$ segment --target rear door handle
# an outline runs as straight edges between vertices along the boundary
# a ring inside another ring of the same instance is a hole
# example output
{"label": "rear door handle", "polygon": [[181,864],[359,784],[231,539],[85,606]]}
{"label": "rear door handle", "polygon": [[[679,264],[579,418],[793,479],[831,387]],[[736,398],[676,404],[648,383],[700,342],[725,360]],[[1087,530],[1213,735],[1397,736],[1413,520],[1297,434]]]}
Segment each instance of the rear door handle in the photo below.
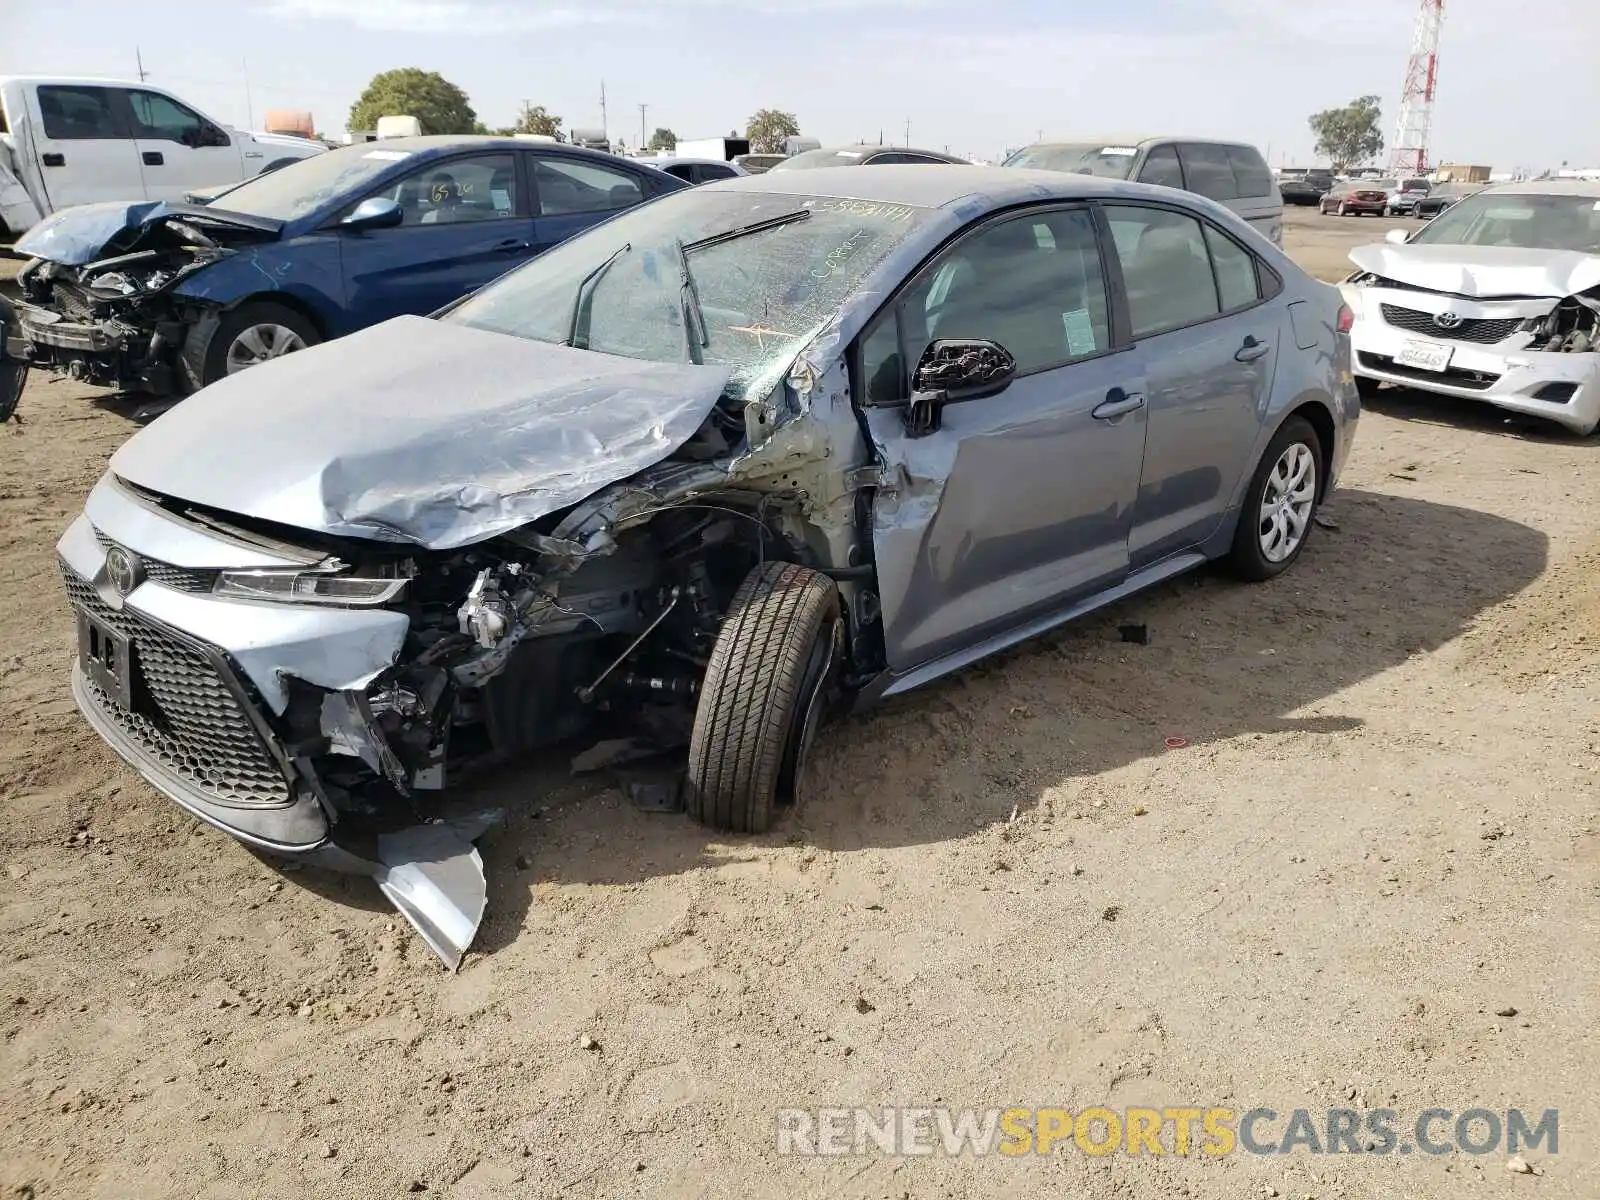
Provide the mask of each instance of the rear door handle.
{"label": "rear door handle", "polygon": [[164,157],[161,151],[146,151],[141,154],[144,165],[159,166],[164,164]]}
{"label": "rear door handle", "polygon": [[41,157],[41,161],[45,167],[58,167],[65,166],[66,162],[64,154],[60,153],[44,153]]}
{"label": "rear door handle", "polygon": [[1108,392],[1105,400],[1093,410],[1091,415],[1098,420],[1113,420],[1144,407],[1146,397],[1141,393],[1129,393],[1119,387],[1114,387]]}
{"label": "rear door handle", "polygon": [[531,245],[525,241],[512,239],[501,242],[493,248],[497,252],[507,254],[529,249]]}
{"label": "rear door handle", "polygon": [[1240,362],[1251,362],[1263,357],[1270,349],[1270,345],[1266,342],[1257,340],[1253,335],[1247,335],[1242,345],[1236,352],[1234,357]]}

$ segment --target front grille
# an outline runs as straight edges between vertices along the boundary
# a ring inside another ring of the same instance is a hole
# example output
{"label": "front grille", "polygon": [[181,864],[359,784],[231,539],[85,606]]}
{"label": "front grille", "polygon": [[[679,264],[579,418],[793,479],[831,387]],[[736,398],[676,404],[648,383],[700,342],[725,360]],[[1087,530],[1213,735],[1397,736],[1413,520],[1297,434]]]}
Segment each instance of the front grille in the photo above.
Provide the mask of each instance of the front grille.
{"label": "front grille", "polygon": [[[213,589],[220,572],[213,569],[202,569],[182,567],[141,556],[141,561],[146,578],[175,590],[194,593],[210,593]],[[117,544],[96,528],[94,534],[102,549],[108,549]]]}
{"label": "front grille", "polygon": [[70,319],[76,321],[85,321],[95,319],[95,304],[86,291],[72,284],[57,281],[52,284],[50,295],[52,307]]}
{"label": "front grille", "polygon": [[1500,375],[1449,367],[1442,371],[1431,371],[1398,365],[1392,356],[1360,352],[1357,357],[1360,365],[1392,376],[1414,380],[1420,383],[1443,382],[1466,389],[1483,390],[1490,388],[1500,379]]}
{"label": "front grille", "polygon": [[94,587],[63,562],[60,567],[70,603],[132,642],[135,659],[135,691],[149,702],[138,706],[144,711],[129,711],[85,676],[89,691],[99,710],[160,766],[221,805],[244,808],[272,807],[288,803],[292,797],[286,778],[222,671],[228,670],[219,653],[216,662],[199,646],[130,609],[115,610],[101,600]]}
{"label": "front grille", "polygon": [[1459,325],[1446,329],[1436,324],[1432,313],[1383,303],[1380,307],[1384,319],[1388,324],[1410,332],[1425,334],[1446,340],[1484,344],[1498,343],[1512,334],[1522,322],[1522,318],[1489,319],[1485,318],[1463,318]]}

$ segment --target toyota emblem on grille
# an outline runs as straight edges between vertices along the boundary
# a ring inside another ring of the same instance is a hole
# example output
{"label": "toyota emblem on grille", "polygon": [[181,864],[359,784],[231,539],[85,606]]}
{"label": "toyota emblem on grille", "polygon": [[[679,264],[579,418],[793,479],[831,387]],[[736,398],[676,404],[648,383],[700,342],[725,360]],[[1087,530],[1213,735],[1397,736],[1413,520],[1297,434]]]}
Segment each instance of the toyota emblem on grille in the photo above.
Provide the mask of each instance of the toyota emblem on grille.
{"label": "toyota emblem on grille", "polygon": [[1453,329],[1458,327],[1463,323],[1463,318],[1454,312],[1446,311],[1434,316],[1433,320],[1435,325],[1442,329]]}
{"label": "toyota emblem on grille", "polygon": [[137,556],[119,546],[112,546],[107,550],[105,562],[105,573],[108,581],[119,596],[125,597],[135,589],[142,580],[142,564]]}

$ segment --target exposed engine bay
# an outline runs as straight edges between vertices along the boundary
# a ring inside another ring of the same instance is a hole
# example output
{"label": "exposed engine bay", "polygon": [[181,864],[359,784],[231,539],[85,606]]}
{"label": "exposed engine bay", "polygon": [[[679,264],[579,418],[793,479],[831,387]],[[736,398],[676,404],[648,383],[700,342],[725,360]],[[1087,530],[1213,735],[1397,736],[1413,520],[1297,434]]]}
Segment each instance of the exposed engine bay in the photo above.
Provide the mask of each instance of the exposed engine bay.
{"label": "exposed engine bay", "polygon": [[98,386],[158,393],[187,393],[198,388],[204,347],[196,344],[195,330],[215,320],[220,306],[174,291],[188,277],[235,253],[234,245],[265,237],[264,232],[197,219],[168,218],[157,223],[131,227],[111,237],[91,262],[76,263],[36,257],[25,266],[16,278],[22,297],[18,315],[32,365]]}

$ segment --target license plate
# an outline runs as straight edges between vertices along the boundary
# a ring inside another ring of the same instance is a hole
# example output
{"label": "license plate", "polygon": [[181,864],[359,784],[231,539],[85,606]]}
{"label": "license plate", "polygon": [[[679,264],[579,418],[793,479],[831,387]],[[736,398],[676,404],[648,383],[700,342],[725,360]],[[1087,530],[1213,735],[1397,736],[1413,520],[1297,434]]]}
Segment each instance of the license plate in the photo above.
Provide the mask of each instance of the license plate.
{"label": "license plate", "polygon": [[133,711],[134,648],[129,639],[85,613],[79,612],[78,617],[79,658],[87,677],[126,711]]}
{"label": "license plate", "polygon": [[1435,372],[1442,372],[1448,367],[1453,353],[1453,347],[1421,342],[1407,342],[1394,358],[1397,365]]}

